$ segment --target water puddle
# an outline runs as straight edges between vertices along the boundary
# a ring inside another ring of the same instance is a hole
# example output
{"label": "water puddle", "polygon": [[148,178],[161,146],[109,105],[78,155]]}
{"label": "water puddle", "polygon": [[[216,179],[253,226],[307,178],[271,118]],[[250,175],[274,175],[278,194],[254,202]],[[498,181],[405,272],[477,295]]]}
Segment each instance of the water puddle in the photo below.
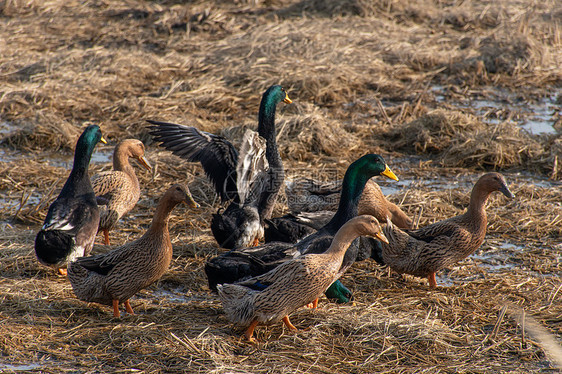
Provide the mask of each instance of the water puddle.
{"label": "water puddle", "polygon": [[502,272],[502,271],[511,269],[521,265],[521,261],[518,258],[517,254],[522,252],[526,248],[523,246],[505,242],[491,242],[486,249],[480,249],[470,256],[473,259],[475,259],[477,264],[481,267],[492,273]]}
{"label": "water puddle", "polygon": [[195,301],[203,301],[208,299],[200,296],[194,295],[179,288],[169,290],[157,289],[151,293],[151,298],[157,299],[161,301],[165,300],[167,302],[173,304],[184,304],[189,303]]}
{"label": "water puddle", "polygon": [[0,137],[6,136],[11,134],[17,130],[18,129],[16,125],[14,125],[7,121],[2,121],[0,118]]}
{"label": "water puddle", "polygon": [[16,365],[4,364],[0,364],[0,372],[4,373],[4,372],[8,373],[12,372],[16,373],[35,370],[41,367],[43,365],[37,364],[32,364]]}
{"label": "water puddle", "polygon": [[417,179],[401,179],[397,182],[377,181],[384,195],[388,196],[403,191],[404,189],[417,188],[430,188],[437,190],[444,190],[461,188],[470,190],[478,177],[472,180],[470,176],[466,178],[439,178]]}
{"label": "water puddle", "polygon": [[445,87],[437,85],[431,88],[437,102],[446,102],[465,109],[472,109],[475,114],[481,117],[486,122],[494,124],[510,119],[515,122],[522,128],[533,134],[556,134],[557,130],[553,127],[560,115],[560,105],[556,103],[558,94],[554,93],[533,101],[526,101],[509,91],[495,88],[489,88],[483,92],[467,93],[473,97],[468,100],[455,100]]}

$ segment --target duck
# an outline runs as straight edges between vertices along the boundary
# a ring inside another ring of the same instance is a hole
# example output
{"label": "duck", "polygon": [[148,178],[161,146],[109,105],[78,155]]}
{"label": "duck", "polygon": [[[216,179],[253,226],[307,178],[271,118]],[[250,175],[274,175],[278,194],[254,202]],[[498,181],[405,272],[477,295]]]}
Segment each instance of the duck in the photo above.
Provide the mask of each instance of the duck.
{"label": "duck", "polygon": [[98,125],[90,125],[83,131],[78,140],[75,147],[73,167],[59,195],[49,207],[43,226],[36,235],[34,247],[37,259],[42,264],[54,268],[60,275],[67,275],[66,267],[68,263],[78,257],[89,254],[94,244],[99,222],[99,211],[88,173],[89,165],[94,148],[98,142],[107,144]]}
{"label": "duck", "polygon": [[[337,211],[330,221],[314,233],[294,244],[290,243],[277,242],[267,243],[259,246],[229,251],[213,258],[206,262],[205,269],[211,291],[216,291],[217,284],[233,283],[266,273],[286,261],[307,253],[321,253],[326,249],[336,233],[346,222],[357,216],[358,204],[365,185],[372,176],[380,175],[398,181],[396,176],[387,165],[382,156],[375,154],[366,154],[354,162],[348,167],[343,180],[340,199]],[[347,268],[352,265],[358,255],[360,249],[358,243],[354,242],[344,256],[343,267]],[[337,293],[343,297],[342,302],[350,301],[347,297],[348,293],[343,290]]]}
{"label": "duck", "polygon": [[437,285],[436,280],[436,272],[443,268],[456,263],[472,254],[483,243],[486,233],[487,219],[485,204],[492,193],[498,191],[511,200],[514,196],[508,187],[503,174],[492,172],[481,176],[473,186],[467,211],[463,214],[440,221],[416,230],[402,230],[393,225],[391,221],[382,229],[388,239],[389,243],[382,243],[382,252],[381,256],[385,264],[398,273],[428,278],[430,288],[435,289]]}
{"label": "duck", "polygon": [[[310,178],[303,178],[286,183],[286,192],[290,213],[283,216],[265,220],[264,238],[266,243],[276,241],[294,243],[316,231],[330,220],[333,215],[338,203],[341,186],[341,181],[321,183]],[[411,229],[413,221],[401,208],[387,199],[384,195],[380,187],[374,180],[370,179],[366,184],[360,199],[358,209],[358,215],[368,214],[372,215],[382,223],[386,223],[388,216],[392,220],[393,224],[402,229]]]}
{"label": "duck", "polygon": [[342,225],[326,248],[320,253],[308,253],[285,262],[274,269],[262,275],[234,284],[222,284],[217,286],[218,294],[227,317],[231,322],[246,328],[244,336],[247,341],[255,343],[254,330],[259,323],[268,325],[282,321],[291,330],[298,330],[289,320],[289,315],[300,307],[311,304],[314,309],[317,305],[319,296],[346,271],[341,264],[348,248],[357,237],[368,235],[386,242],[385,238],[378,220],[372,216],[363,215],[353,218]]}
{"label": "duck", "polygon": [[[277,105],[281,102],[289,104],[293,102],[281,85],[273,85],[266,90],[262,97],[259,110],[257,134],[265,140],[265,153],[253,142],[244,152],[239,154],[235,147],[224,137],[199,130],[197,128],[163,122],[148,120],[151,135],[162,146],[190,162],[200,162],[206,174],[214,186],[223,203],[229,203],[224,212],[221,207],[211,219],[211,231],[220,247],[228,249],[243,248],[257,245],[263,237],[263,229],[264,219],[271,218],[273,208],[284,179],[283,165],[276,142],[275,115]],[[264,154],[266,161],[259,157]],[[255,170],[247,172],[248,168]]]}
{"label": "duck", "polygon": [[129,158],[134,158],[144,167],[150,172],[151,166],[144,156],[145,152],[144,144],[140,140],[134,139],[125,139],[118,143],[115,147],[113,155],[113,170],[104,172],[94,175],[91,180],[100,212],[100,220],[98,232],[103,232],[105,245],[109,245],[109,230],[114,228],[118,220],[134,208],[140,197],[140,187],[138,179],[132,166],[129,161]]}
{"label": "duck", "polygon": [[192,208],[197,208],[198,204],[194,201],[187,186],[176,184],[168,188],[159,201],[151,225],[142,237],[102,254],[79,258],[69,264],[68,275],[74,294],[81,300],[87,302],[93,302],[113,307],[114,317],[120,317],[119,304],[123,303],[128,314],[134,314],[129,299],[138,292],[160,279],[167,270],[172,258],[172,246],[168,229],[168,223],[172,210],[182,201]]}

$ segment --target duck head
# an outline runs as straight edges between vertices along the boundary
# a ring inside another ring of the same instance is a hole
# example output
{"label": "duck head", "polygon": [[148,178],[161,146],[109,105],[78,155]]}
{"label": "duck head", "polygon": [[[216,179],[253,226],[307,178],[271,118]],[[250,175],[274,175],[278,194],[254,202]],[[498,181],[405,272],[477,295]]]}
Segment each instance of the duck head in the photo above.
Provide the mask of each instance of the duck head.
{"label": "duck head", "polygon": [[194,201],[187,186],[180,184],[175,184],[168,189],[164,195],[164,197],[173,203],[177,204],[182,203],[186,203],[189,207],[194,208],[198,208],[199,204]]}
{"label": "duck head", "polygon": [[514,198],[513,193],[509,189],[505,180],[502,174],[495,172],[484,174],[477,182],[475,187],[487,193],[491,193],[496,191],[500,192],[508,198]]}
{"label": "duck head", "polygon": [[102,133],[98,125],[89,125],[83,132],[79,138],[76,145],[74,159],[74,168],[79,169],[86,169],[88,165],[95,146],[99,142],[107,144],[106,140],[103,138]]}
{"label": "duck head", "polygon": [[370,177],[377,175],[382,175],[393,180],[398,181],[398,178],[390,169],[383,158],[383,157],[377,154],[367,154],[362,157],[356,161],[350,166],[348,170],[351,169],[357,170],[357,172]]}
{"label": "duck head", "polygon": [[347,303],[352,300],[353,296],[351,291],[347,288],[337,279],[325,292],[326,297],[332,300],[334,300],[338,303]]}
{"label": "duck head", "polygon": [[387,244],[389,243],[387,238],[383,233],[379,222],[374,216],[368,215],[361,215],[350,220],[347,224],[353,225],[356,231],[359,236],[365,236],[374,238],[379,240]]}
{"label": "duck head", "polygon": [[151,170],[151,166],[145,157],[144,158],[145,153],[145,149],[144,145],[140,140],[134,139],[125,139],[116,147],[124,147],[127,151],[127,157],[134,158],[144,167],[149,171]]}

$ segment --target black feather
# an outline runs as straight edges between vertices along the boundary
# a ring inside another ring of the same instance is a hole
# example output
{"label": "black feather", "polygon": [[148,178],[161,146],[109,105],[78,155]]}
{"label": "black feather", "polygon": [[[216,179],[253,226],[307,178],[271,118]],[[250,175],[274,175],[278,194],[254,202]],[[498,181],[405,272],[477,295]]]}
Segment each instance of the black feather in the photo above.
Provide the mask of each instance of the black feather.
{"label": "black feather", "polygon": [[207,175],[213,184],[217,193],[223,202],[238,198],[236,183],[236,167],[238,159],[238,152],[230,142],[224,137],[199,130],[196,128],[177,124],[148,120],[147,121],[153,125],[149,126],[150,130],[150,134],[154,137],[155,141],[160,142],[163,147],[171,151],[176,155],[191,162],[200,162],[206,175]]}

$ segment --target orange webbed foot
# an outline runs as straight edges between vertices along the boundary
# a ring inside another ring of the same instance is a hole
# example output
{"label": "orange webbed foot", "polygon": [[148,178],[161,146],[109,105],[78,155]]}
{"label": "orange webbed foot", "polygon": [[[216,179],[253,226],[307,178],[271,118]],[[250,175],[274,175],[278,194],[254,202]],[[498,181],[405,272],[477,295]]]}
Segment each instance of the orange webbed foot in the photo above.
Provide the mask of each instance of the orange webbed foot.
{"label": "orange webbed foot", "polygon": [[435,272],[431,272],[428,276],[429,285],[431,289],[435,289],[437,287],[436,278],[436,274]]}
{"label": "orange webbed foot", "polygon": [[298,330],[290,321],[288,316],[285,316],[283,319],[284,324],[291,330],[294,331],[298,331]]}
{"label": "orange webbed foot", "polygon": [[257,344],[258,342],[258,340],[253,337],[254,330],[258,323],[258,321],[257,319],[253,321],[252,322],[245,332],[243,336],[246,342],[253,344]]}
{"label": "orange webbed foot", "polygon": [[121,317],[120,316],[119,307],[119,300],[115,299],[112,301],[113,307],[114,317],[117,318]]}
{"label": "orange webbed foot", "polygon": [[307,307],[311,309],[316,309],[318,305],[318,300],[320,299],[316,298],[312,303],[307,304]]}
{"label": "orange webbed foot", "polygon": [[63,276],[67,276],[67,269],[65,268],[58,268],[57,270],[59,274]]}
{"label": "orange webbed foot", "polygon": [[129,300],[126,300],[124,303],[124,305],[126,309],[127,313],[132,314],[130,315],[134,315],[135,314],[129,302]]}
{"label": "orange webbed foot", "polygon": [[104,240],[104,244],[106,245],[110,245],[109,236],[108,230],[103,229],[105,230],[103,230]]}

